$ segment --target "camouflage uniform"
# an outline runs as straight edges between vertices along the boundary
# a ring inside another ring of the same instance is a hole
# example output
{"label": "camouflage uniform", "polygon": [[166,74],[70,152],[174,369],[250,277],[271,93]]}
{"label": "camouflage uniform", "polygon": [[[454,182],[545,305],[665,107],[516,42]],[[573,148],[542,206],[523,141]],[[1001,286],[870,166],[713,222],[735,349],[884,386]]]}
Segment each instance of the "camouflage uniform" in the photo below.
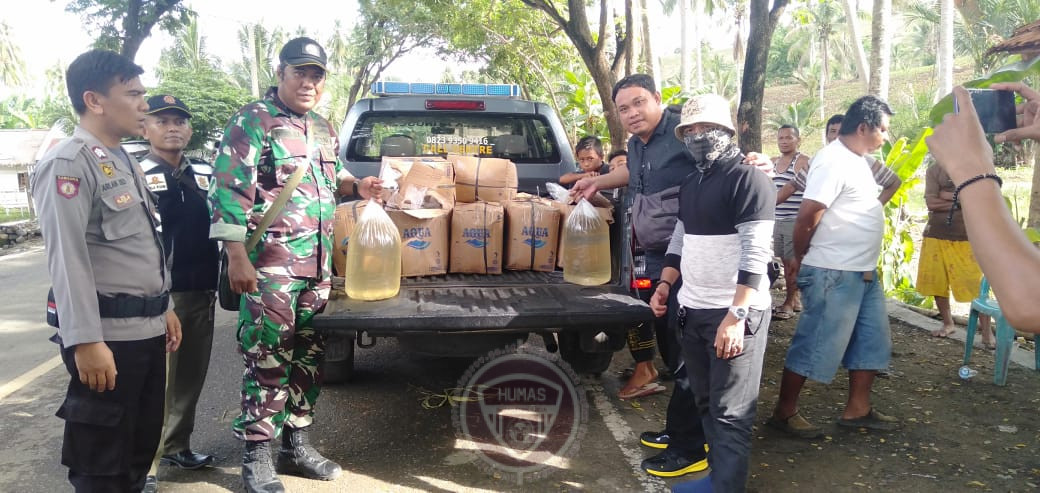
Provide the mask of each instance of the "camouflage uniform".
{"label": "camouflage uniform", "polygon": [[326,304],[330,288],[333,223],[337,179],[349,176],[336,157],[337,137],[329,122],[312,111],[302,116],[293,114],[278,98],[276,88],[270,88],[263,99],[245,106],[229,120],[214,167],[214,175],[208,198],[212,216],[211,239],[245,242],[298,166],[309,166],[296,190],[249,257],[257,271],[258,291],[242,297],[237,336],[245,363],[242,391],[242,414],[233,421],[234,433],[244,440],[270,440],[280,435],[283,424],[298,429],[312,423],[313,407],[320,391],[319,367],[324,354],[324,337],[309,327],[310,318]]}

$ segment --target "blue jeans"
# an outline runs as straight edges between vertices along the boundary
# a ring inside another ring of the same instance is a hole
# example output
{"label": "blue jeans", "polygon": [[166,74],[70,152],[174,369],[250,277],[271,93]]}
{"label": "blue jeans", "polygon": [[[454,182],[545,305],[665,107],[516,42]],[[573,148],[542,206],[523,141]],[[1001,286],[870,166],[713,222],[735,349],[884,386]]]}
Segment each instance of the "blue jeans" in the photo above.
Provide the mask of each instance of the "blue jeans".
{"label": "blue jeans", "polygon": [[891,356],[891,340],[889,324],[882,288],[875,271],[866,281],[864,272],[827,269],[802,264],[796,281],[801,291],[804,307],[786,357],[785,368],[795,373],[822,383],[830,383],[841,364],[848,370],[883,370],[888,368]]}

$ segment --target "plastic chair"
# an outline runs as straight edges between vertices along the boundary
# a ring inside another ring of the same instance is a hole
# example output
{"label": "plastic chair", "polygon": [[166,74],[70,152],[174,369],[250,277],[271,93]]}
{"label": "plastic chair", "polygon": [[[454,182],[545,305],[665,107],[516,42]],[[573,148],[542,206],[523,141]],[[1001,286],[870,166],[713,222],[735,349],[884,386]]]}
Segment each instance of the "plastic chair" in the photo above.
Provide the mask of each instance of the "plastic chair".
{"label": "plastic chair", "polygon": [[[990,316],[996,328],[995,338],[997,346],[995,357],[995,365],[994,384],[1000,386],[1005,386],[1012,349],[1017,334],[1004,317],[996,299],[990,297],[990,285],[984,277],[980,284],[979,296],[971,302],[971,309],[966,331],[965,350],[963,364],[968,365],[972,356],[973,343],[976,332],[980,313]],[[1035,350],[1035,359],[1034,368],[1040,371],[1040,350]]]}

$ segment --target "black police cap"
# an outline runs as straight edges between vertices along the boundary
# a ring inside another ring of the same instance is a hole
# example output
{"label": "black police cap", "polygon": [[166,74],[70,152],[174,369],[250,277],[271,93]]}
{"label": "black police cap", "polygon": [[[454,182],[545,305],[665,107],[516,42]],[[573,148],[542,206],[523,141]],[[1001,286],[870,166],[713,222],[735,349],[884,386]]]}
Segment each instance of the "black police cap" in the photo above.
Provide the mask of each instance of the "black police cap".
{"label": "black police cap", "polygon": [[326,69],[327,58],[326,53],[320,44],[308,37],[299,37],[289,41],[284,45],[279,54],[279,60],[284,63],[291,66],[297,66],[314,65],[319,67],[324,70]]}
{"label": "black police cap", "polygon": [[171,95],[156,95],[149,98],[147,102],[149,108],[145,113],[150,115],[169,110],[180,112],[187,118],[191,118],[192,115],[188,107],[179,99]]}

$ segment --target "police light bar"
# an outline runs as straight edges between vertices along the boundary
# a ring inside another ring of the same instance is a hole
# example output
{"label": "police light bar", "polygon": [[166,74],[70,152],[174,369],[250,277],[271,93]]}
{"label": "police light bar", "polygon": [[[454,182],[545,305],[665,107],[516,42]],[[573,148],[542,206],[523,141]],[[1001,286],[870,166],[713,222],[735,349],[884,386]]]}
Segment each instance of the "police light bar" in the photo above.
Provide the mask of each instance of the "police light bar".
{"label": "police light bar", "polygon": [[379,81],[372,84],[370,90],[372,94],[381,96],[398,95],[439,95],[472,96],[515,97],[520,97],[520,86],[516,84],[482,84],[460,83],[415,83]]}

